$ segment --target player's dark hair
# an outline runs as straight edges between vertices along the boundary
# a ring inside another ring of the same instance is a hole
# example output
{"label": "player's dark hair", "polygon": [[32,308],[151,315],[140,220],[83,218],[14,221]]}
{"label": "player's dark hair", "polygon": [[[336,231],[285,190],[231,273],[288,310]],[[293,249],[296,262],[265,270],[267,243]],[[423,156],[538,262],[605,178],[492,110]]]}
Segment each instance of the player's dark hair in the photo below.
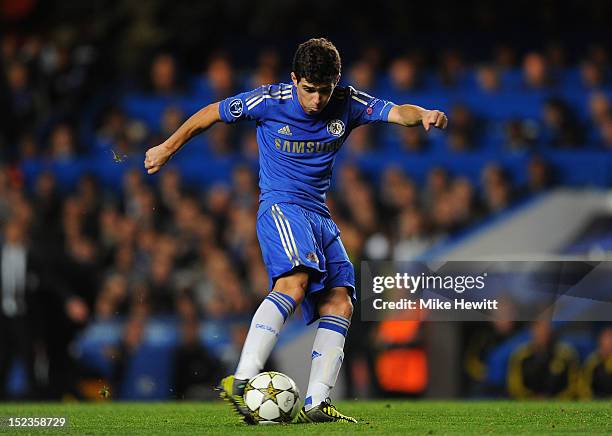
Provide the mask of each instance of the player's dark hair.
{"label": "player's dark hair", "polygon": [[298,82],[303,78],[309,82],[316,84],[323,84],[335,82],[340,74],[341,68],[341,62],[339,53],[336,47],[328,40],[324,38],[313,38],[299,45],[293,60],[292,70],[296,76]]}

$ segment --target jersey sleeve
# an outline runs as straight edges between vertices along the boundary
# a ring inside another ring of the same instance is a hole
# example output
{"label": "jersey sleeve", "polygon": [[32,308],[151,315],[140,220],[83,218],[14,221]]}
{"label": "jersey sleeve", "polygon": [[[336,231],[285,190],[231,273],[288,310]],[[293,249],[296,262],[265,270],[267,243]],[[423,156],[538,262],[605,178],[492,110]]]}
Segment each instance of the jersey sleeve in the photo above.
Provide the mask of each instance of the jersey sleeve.
{"label": "jersey sleeve", "polygon": [[363,92],[361,92],[352,87],[348,87],[348,92],[350,99],[351,122],[356,126],[378,122],[387,122],[390,109],[396,104],[390,101],[380,99]]}
{"label": "jersey sleeve", "polygon": [[244,120],[251,120],[258,121],[263,115],[266,105],[266,101],[264,98],[264,88],[263,86],[250,91],[241,93],[225,99],[220,102],[219,111],[221,120],[227,123],[233,123]]}

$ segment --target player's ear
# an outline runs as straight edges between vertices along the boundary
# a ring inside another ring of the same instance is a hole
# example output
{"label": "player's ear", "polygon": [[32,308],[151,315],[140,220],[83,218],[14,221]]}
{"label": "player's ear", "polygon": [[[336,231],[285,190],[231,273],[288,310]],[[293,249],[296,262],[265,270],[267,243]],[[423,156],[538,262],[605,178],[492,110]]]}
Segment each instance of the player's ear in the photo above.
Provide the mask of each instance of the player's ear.
{"label": "player's ear", "polygon": [[290,77],[291,75],[291,79],[294,85],[297,87],[298,83],[297,77],[294,72],[291,72]]}

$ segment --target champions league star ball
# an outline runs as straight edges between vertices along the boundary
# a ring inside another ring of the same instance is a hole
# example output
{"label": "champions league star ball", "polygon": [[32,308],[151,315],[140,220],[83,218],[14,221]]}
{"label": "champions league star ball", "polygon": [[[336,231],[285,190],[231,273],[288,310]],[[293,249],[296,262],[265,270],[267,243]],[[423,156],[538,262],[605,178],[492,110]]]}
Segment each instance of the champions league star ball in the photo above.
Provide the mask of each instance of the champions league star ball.
{"label": "champions league star ball", "polygon": [[300,407],[299,391],[294,381],[286,375],[279,372],[272,372],[263,372],[250,379],[245,388],[243,399],[251,414],[251,416],[255,422],[261,424],[284,423],[290,423],[295,417],[299,411]]}

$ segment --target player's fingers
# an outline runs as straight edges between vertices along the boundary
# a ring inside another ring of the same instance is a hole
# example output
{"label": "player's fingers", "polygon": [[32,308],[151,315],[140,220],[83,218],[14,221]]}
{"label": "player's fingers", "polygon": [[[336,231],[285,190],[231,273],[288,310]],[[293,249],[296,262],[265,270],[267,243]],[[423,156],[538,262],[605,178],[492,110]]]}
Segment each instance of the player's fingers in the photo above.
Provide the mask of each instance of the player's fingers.
{"label": "player's fingers", "polygon": [[428,112],[422,120],[422,123],[424,127],[424,129],[428,132],[430,128],[431,124],[430,115]]}
{"label": "player's fingers", "polygon": [[442,128],[444,123],[444,119],[445,117],[444,113],[440,112],[439,111],[436,118],[436,122],[435,127],[440,128]]}
{"label": "player's fingers", "polygon": [[160,167],[158,166],[154,166],[156,167],[152,167],[148,169],[147,173],[149,174],[153,174],[159,171]]}
{"label": "player's fingers", "polygon": [[444,114],[443,119],[442,129],[446,129],[446,128],[448,124],[448,119],[446,115],[445,116]]}

